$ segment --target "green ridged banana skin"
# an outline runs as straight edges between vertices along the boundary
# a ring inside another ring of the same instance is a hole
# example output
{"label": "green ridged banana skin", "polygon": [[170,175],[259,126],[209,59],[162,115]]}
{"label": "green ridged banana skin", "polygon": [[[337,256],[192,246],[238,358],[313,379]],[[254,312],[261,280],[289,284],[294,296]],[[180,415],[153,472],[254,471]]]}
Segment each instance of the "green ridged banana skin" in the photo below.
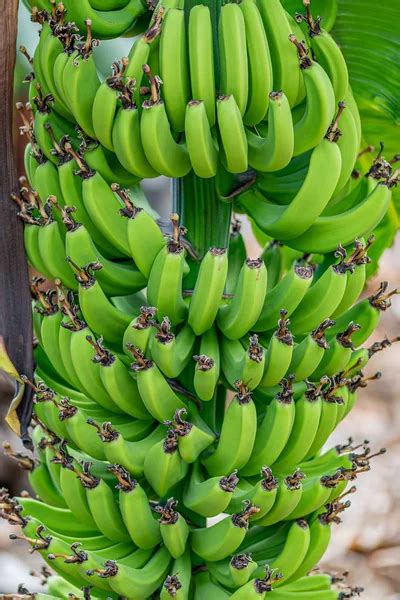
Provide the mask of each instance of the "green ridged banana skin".
{"label": "green ridged banana skin", "polygon": [[206,110],[208,121],[211,128],[215,123],[215,91],[214,68],[214,59],[213,36],[212,25],[209,7],[201,4],[192,7],[189,14],[188,35],[188,40],[190,71],[190,80],[193,99],[203,102]]}
{"label": "green ridged banana skin", "polygon": [[[233,95],[224,95],[217,98],[217,114],[218,128],[220,143],[220,151],[222,151],[222,161],[227,171],[231,173],[242,173],[247,170],[248,158],[248,144],[240,110]],[[228,7],[233,5],[225,5]]]}
{"label": "green ridged banana skin", "polygon": [[268,110],[268,95],[272,90],[272,82],[273,78],[271,58],[268,43],[260,13],[254,0],[248,0],[239,5],[244,18],[246,37],[249,78],[248,100],[244,117],[244,122],[247,126],[256,124],[263,120]]}
{"label": "green ridged banana skin", "polygon": [[218,154],[216,145],[216,141],[211,130],[207,114],[207,109],[204,101],[192,100],[187,103],[185,118],[185,136],[187,148],[193,169],[196,175],[203,178],[210,178],[216,176],[218,165]]}
{"label": "green ridged banana skin", "polygon": [[190,97],[189,74],[188,66],[186,32],[185,23],[185,15],[183,10],[177,8],[173,8],[168,10],[163,22],[160,43],[160,72],[163,83],[163,95],[169,120],[173,129],[179,132],[185,130],[185,115],[186,105]]}
{"label": "green ridged banana skin", "polygon": [[201,335],[211,328],[218,312],[225,286],[228,269],[228,257],[225,249],[211,248],[202,261],[189,307],[188,322],[196,335]]}
{"label": "green ridged banana skin", "polygon": [[218,34],[221,72],[220,91],[225,95],[233,95],[241,115],[245,113],[248,95],[248,69],[246,45],[246,36],[245,19],[239,5],[233,4],[225,4],[221,9],[218,26],[219,30]]}
{"label": "green ridged banana skin", "polygon": [[[244,467],[248,461],[252,451],[257,429],[256,409],[253,401],[250,396],[246,395],[243,397],[236,395],[229,406],[225,414],[222,429],[217,448],[213,454],[202,461],[211,477],[218,475],[222,476],[228,471],[232,471]],[[233,453],[230,443],[234,431],[236,442],[235,450]]]}
{"label": "green ridged banana skin", "polygon": [[300,69],[296,50],[289,40],[289,36],[292,32],[283,7],[279,0],[259,0],[257,4],[263,21],[271,53],[273,76],[273,87],[276,91],[282,90],[288,98],[291,108],[295,103],[298,95],[298,91],[300,83]]}
{"label": "green ridged banana skin", "polygon": [[247,333],[257,321],[260,315],[264,302],[267,286],[267,272],[264,264],[261,259],[253,260],[247,259],[242,268],[234,297],[227,305],[222,306],[219,310],[217,321],[219,327],[225,336],[230,339],[238,339]]}

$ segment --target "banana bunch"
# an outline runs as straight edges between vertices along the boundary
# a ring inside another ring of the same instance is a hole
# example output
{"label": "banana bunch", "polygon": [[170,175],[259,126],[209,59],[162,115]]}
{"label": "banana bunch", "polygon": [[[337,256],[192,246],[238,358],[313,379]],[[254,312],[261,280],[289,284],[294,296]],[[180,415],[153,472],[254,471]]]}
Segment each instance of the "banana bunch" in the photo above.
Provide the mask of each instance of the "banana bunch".
{"label": "banana bunch", "polygon": [[[145,33],[134,42],[129,56],[114,64],[112,74],[101,83],[92,51],[99,41],[92,37],[91,7],[75,9],[53,4],[52,11],[34,11],[34,18],[42,24],[42,33],[32,62],[34,73],[30,75],[30,104],[35,113],[32,126],[24,127],[31,140],[26,153],[27,173],[32,175],[44,157],[54,163],[63,160],[51,137],[60,138],[62,133],[70,133],[72,145],[77,132],[69,131],[74,120],[82,130],[82,151],[90,168],[98,170],[108,183],[132,185],[140,179],[159,176],[183,177],[192,171],[199,178],[212,178],[223,172],[242,173],[251,168],[257,172],[252,185],[236,196],[238,210],[245,211],[263,232],[301,252],[333,252],[339,242],[347,247],[355,238],[370,234],[386,214],[399,174],[379,156],[366,175],[368,184],[359,177],[354,179],[361,139],[360,116],[350,88],[346,64],[340,50],[331,36],[312,15],[309,0],[304,0],[306,16],[297,14],[295,19],[285,12],[279,0],[247,0],[222,6],[217,24],[207,5],[193,6],[185,19],[185,8],[180,2],[160,0]],[[77,32],[76,24],[84,21],[74,12],[86,11],[86,41]],[[129,11],[130,2],[118,12]],[[117,14],[109,7],[107,15]]]}
{"label": "banana bunch", "polygon": [[[386,338],[369,346],[367,342],[397,291],[384,281],[370,297],[363,296],[374,230],[385,214],[399,174],[381,152],[371,163],[362,151],[360,118],[341,51],[304,0],[306,15],[288,15],[279,0],[244,0],[210,9],[207,4],[187,6],[174,0],[160,0],[150,16],[141,0],[87,0],[59,3],[40,0],[32,16],[42,27],[39,43],[30,62],[29,103],[16,105],[27,143],[19,189],[11,195],[24,226],[25,249],[34,274],[31,280],[35,370],[32,381],[21,373],[21,384],[30,389],[34,404],[32,439],[36,457],[15,453],[7,443],[3,450],[27,471],[33,493],[11,498],[5,489],[0,492],[1,516],[23,530],[12,538],[25,541],[46,561],[47,594],[32,595],[21,587],[21,598],[152,598],[185,600],[266,598],[345,599],[361,592],[330,576],[309,574],[326,550],[333,525],[349,505],[356,477],[371,468],[372,453],[368,443],[323,449],[335,429],[357,402],[358,391],[382,375],[364,373],[372,356],[400,339]],[[102,82],[95,63],[97,40],[140,31],[127,57],[113,63],[111,75]],[[174,177],[175,204],[168,223],[157,217],[140,186],[141,178]],[[259,238],[268,240],[260,256],[249,257],[233,211],[247,213]]]}

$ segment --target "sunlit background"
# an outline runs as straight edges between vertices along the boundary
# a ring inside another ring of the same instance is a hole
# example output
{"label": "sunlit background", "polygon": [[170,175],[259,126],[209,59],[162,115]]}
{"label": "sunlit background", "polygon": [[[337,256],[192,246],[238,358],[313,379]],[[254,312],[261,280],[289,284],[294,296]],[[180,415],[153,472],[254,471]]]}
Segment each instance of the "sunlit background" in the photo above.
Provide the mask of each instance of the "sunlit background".
{"label": "sunlit background", "polygon": [[[381,370],[383,375],[380,381],[371,383],[368,388],[360,392],[358,403],[349,416],[337,429],[331,439],[329,446],[346,442],[350,435],[356,442],[368,439],[373,449],[387,447],[388,453],[374,460],[370,472],[359,477],[357,481],[358,493],[352,496],[352,506],[344,515],[342,524],[334,527],[332,543],[320,566],[322,569],[341,573],[349,569],[351,583],[367,588],[362,597],[366,600],[400,600],[400,367],[400,343],[373,357],[365,372],[367,376]],[[25,543],[9,541],[9,534],[16,530],[3,521],[0,524],[0,593],[15,591],[21,582],[31,591],[40,591],[40,578],[31,575],[31,570],[39,572],[42,565],[41,557],[29,553]],[[381,263],[379,276],[370,281],[367,295],[376,289],[380,281],[389,280],[392,287],[400,286],[400,239],[397,244],[386,252]],[[95,51],[98,67],[105,76],[109,72],[112,60],[128,55],[132,42],[128,39],[120,39],[101,43]],[[163,177],[142,184],[151,203],[163,219],[168,217],[171,210],[169,182]],[[17,493],[28,487],[26,477],[16,464],[0,455],[0,484]],[[382,315],[381,322],[370,343],[388,336],[392,338],[400,334],[400,298],[395,296],[392,308]],[[32,54],[37,42],[38,28],[30,22],[28,12],[21,7],[18,44],[24,44]],[[16,100],[25,100],[28,87],[20,82],[29,70],[28,62],[20,54],[16,71],[15,86]],[[240,216],[250,256],[259,256],[260,250],[245,219]],[[4,426],[0,431],[1,439],[10,441],[17,450],[19,443]],[[19,139],[17,126],[15,137],[20,166],[24,141]],[[2,406],[2,418],[6,408]]]}

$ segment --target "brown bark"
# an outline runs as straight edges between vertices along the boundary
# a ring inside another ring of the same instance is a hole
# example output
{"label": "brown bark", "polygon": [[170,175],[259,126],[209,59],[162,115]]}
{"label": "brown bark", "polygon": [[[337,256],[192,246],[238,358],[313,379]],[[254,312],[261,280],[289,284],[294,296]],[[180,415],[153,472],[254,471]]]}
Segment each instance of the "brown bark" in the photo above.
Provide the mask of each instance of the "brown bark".
{"label": "brown bark", "polygon": [[[18,190],[18,183],[12,136],[13,102],[13,78],[16,54],[18,0],[0,0],[0,130],[1,134],[0,147],[0,294],[0,335],[3,337],[8,354],[19,373],[24,373],[31,378],[33,369],[31,304],[28,271],[23,244],[23,231],[22,224],[17,216],[16,208],[10,200],[10,192]],[[31,397],[27,389],[17,411],[21,426],[21,438],[29,443],[27,429],[31,414]]]}

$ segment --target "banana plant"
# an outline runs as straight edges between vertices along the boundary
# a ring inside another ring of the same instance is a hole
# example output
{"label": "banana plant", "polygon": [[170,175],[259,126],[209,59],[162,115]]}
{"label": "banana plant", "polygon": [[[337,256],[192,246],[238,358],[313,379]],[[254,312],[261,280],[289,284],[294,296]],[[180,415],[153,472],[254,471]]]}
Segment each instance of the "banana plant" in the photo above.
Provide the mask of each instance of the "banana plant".
{"label": "banana plant", "polygon": [[[27,471],[34,494],[14,498],[1,489],[2,517],[23,530],[12,538],[26,542],[52,569],[46,577],[48,592],[37,597],[109,598],[264,599],[271,593],[279,600],[293,597],[344,600],[362,592],[340,579],[311,572],[326,551],[332,533],[356,488],[350,483],[371,467],[371,459],[386,452],[350,442],[329,449],[330,436],[357,403],[358,390],[381,376],[363,373],[373,355],[398,341],[386,339],[369,347],[367,342],[397,291],[384,282],[366,299],[362,295],[372,264],[391,241],[393,198],[399,175],[387,146],[371,151],[374,128],[369,114],[394,111],[397,91],[390,75],[390,59],[382,70],[382,82],[372,78],[378,58],[374,40],[365,51],[369,19],[377,40],[381,34],[371,5],[365,21],[357,16],[362,3],[335,2],[267,0],[203,3],[163,0],[151,7],[138,0],[66,0],[58,4],[43,0],[31,12],[42,31],[30,65],[29,105],[17,104],[22,133],[26,136],[25,175],[11,197],[23,222],[26,256],[35,273],[31,281],[36,370],[32,378],[20,373],[20,382],[34,397],[32,432],[35,458],[4,448]],[[172,180],[170,221],[164,222],[150,209],[140,181],[162,175]],[[101,80],[94,50],[102,41],[135,34],[128,57],[114,57],[110,74]],[[264,247],[248,255],[239,220],[248,217]],[[357,22],[348,40],[345,19]],[[359,75],[361,49],[366,77]]]}

